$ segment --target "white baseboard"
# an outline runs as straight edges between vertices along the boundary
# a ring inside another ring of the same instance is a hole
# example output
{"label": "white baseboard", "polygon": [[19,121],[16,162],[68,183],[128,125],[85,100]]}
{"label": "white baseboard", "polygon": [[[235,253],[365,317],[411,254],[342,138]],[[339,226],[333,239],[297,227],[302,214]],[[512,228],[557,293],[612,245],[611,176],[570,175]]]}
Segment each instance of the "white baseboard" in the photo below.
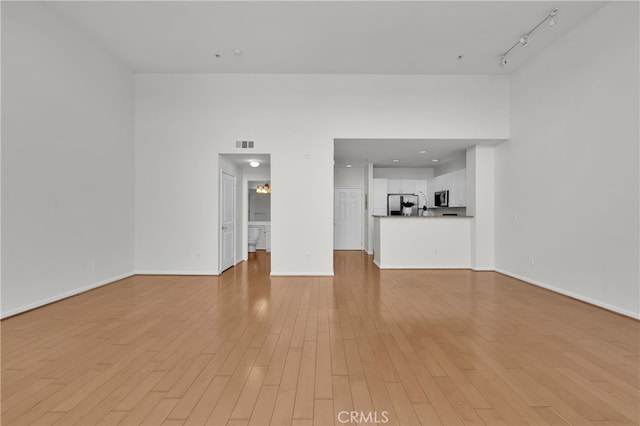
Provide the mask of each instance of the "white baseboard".
{"label": "white baseboard", "polygon": [[22,313],[48,304],[59,301],[72,296],[118,281],[135,275],[134,272],[130,272],[99,281],[83,287],[66,292],[17,308],[6,311],[4,311],[0,314],[0,318],[2,319]]}
{"label": "white baseboard", "polygon": [[202,275],[200,276],[217,275],[221,274],[217,271],[213,270],[203,271],[187,271],[179,270],[181,271],[169,270],[136,270],[135,273],[137,275],[182,275],[195,276]]}
{"label": "white baseboard", "polygon": [[422,265],[413,265],[391,266],[379,265],[373,261],[380,269],[390,270],[403,269],[420,270],[443,269],[469,269],[469,265],[432,265],[428,266]]}
{"label": "white baseboard", "polygon": [[280,271],[272,271],[270,275],[273,276],[298,276],[302,277],[309,276],[334,276],[334,272],[332,271],[326,272],[302,272]]}
{"label": "white baseboard", "polygon": [[525,282],[572,298],[612,311],[619,314],[640,320],[640,313],[638,313],[615,306],[569,291],[543,283],[539,281],[500,269],[495,269],[495,271],[500,273]]}
{"label": "white baseboard", "polygon": [[490,272],[495,272],[496,270],[492,267],[470,267],[468,268],[474,271],[481,272],[487,271]]}

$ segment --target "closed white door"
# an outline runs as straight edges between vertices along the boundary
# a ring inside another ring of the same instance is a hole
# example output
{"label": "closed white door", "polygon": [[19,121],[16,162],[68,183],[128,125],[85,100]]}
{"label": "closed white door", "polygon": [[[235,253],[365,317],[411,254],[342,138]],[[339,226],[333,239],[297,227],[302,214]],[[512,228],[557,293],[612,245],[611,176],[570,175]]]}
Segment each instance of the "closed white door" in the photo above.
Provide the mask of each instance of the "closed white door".
{"label": "closed white door", "polygon": [[224,173],[222,173],[221,198],[221,245],[220,249],[221,253],[221,262],[220,272],[225,270],[234,265],[235,261],[235,176]]}
{"label": "closed white door", "polygon": [[339,250],[360,250],[363,248],[362,235],[362,218],[363,214],[362,207],[362,193],[361,189],[350,189],[352,188],[340,189],[336,188],[334,196],[334,249]]}

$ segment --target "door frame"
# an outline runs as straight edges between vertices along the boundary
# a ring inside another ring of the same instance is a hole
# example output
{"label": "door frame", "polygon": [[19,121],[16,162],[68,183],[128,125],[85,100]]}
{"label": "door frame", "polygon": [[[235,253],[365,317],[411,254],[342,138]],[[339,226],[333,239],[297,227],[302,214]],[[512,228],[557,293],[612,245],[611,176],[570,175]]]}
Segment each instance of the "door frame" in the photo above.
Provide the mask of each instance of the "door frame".
{"label": "door frame", "polygon": [[361,240],[359,249],[351,249],[354,250],[362,250],[366,251],[365,242],[365,237],[364,233],[366,229],[364,217],[366,209],[365,208],[365,192],[364,188],[358,187],[334,187],[333,201],[333,220],[334,224],[333,241],[333,250],[348,250],[346,249],[335,249],[335,210],[336,206],[335,201],[335,194],[336,190],[348,189],[360,191],[360,215],[361,229],[360,234]]}
{"label": "door frame", "polygon": [[[236,176],[221,170],[220,173],[219,198],[219,219],[218,223],[219,241],[219,273],[222,274],[223,272],[237,264],[236,247],[236,234],[237,230],[236,211],[236,190],[237,180]],[[233,178],[233,186],[234,188],[232,192],[233,195],[232,204],[234,223],[233,230],[233,262],[231,266],[223,270],[223,254],[224,239],[222,233],[223,214],[224,206],[224,174]]]}

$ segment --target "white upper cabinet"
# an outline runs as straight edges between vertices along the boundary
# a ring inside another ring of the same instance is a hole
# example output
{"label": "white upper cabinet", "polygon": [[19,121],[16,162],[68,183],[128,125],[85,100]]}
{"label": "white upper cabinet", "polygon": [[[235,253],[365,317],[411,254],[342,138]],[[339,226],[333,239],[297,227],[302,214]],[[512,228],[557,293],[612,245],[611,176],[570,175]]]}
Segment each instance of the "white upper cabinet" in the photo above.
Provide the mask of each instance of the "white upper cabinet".
{"label": "white upper cabinet", "polygon": [[422,189],[423,193],[426,186],[426,179],[388,179],[388,194],[418,194]]}
{"label": "white upper cabinet", "polygon": [[387,194],[413,194],[418,195],[418,207],[421,209],[430,198],[433,204],[433,196],[428,196],[428,191],[429,187],[426,179],[399,179],[373,178],[373,215],[387,215]]}
{"label": "white upper cabinet", "polygon": [[442,191],[451,189],[450,188],[450,182],[451,180],[449,174],[444,174],[446,175],[441,175],[434,178],[433,181],[433,188],[434,192]]}
{"label": "white upper cabinet", "polygon": [[462,169],[457,171],[438,176],[428,181],[427,203],[427,207],[430,208],[434,207],[434,192],[449,190],[449,207],[466,207],[466,169]]}
{"label": "white upper cabinet", "polygon": [[401,186],[401,193],[406,194],[416,194],[416,180],[414,179],[402,179],[400,180]]}
{"label": "white upper cabinet", "polygon": [[444,186],[444,182],[441,176],[436,176],[438,177],[434,177],[430,183],[434,192],[441,191],[443,190]]}
{"label": "white upper cabinet", "polygon": [[388,194],[398,194],[402,193],[401,190],[401,184],[402,180],[398,179],[388,179],[388,191],[387,189]]}
{"label": "white upper cabinet", "polygon": [[449,207],[466,207],[466,169],[462,169],[451,173],[452,177],[452,184],[450,189],[449,198]]}
{"label": "white upper cabinet", "polygon": [[373,178],[373,215],[379,215],[383,216],[387,215],[387,195],[388,179],[384,178]]}

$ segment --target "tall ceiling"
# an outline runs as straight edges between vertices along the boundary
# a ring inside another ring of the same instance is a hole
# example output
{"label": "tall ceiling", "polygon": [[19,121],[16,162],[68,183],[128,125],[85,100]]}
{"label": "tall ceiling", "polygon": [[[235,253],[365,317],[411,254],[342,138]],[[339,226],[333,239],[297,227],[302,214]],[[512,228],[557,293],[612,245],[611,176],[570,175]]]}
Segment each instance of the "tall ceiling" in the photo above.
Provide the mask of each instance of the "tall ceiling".
{"label": "tall ceiling", "polygon": [[[51,1],[44,3],[60,16],[122,61],[135,72],[162,73],[296,73],[328,74],[509,74],[593,13],[605,2],[582,1],[231,1]],[[560,9],[557,25],[552,29],[542,25],[531,37],[530,45],[525,48],[519,46],[511,52],[509,65],[503,69],[498,66],[498,57],[555,8]]]}
{"label": "tall ceiling", "polygon": [[496,145],[504,140],[452,139],[440,140],[434,139],[334,139],[334,154],[335,166],[340,168],[349,165],[356,167],[363,167],[370,163],[377,167],[412,168],[429,168],[448,163],[457,157],[464,154],[467,148],[476,145]]}
{"label": "tall ceiling", "polygon": [[[603,1],[263,1],[206,1],[49,1],[43,3],[71,25],[138,73],[262,73],[295,74],[510,74],[603,6]],[[455,140],[422,140],[359,139],[355,140],[335,140],[336,167],[359,166],[371,163],[379,167],[430,167],[450,161],[463,153],[467,147],[477,144],[495,144],[501,141]],[[555,8],[559,8],[558,23],[553,28],[543,25],[532,34],[528,47],[516,46],[509,55],[509,64],[503,68],[498,66],[500,54],[508,49]],[[230,158],[244,164],[247,157]]]}

